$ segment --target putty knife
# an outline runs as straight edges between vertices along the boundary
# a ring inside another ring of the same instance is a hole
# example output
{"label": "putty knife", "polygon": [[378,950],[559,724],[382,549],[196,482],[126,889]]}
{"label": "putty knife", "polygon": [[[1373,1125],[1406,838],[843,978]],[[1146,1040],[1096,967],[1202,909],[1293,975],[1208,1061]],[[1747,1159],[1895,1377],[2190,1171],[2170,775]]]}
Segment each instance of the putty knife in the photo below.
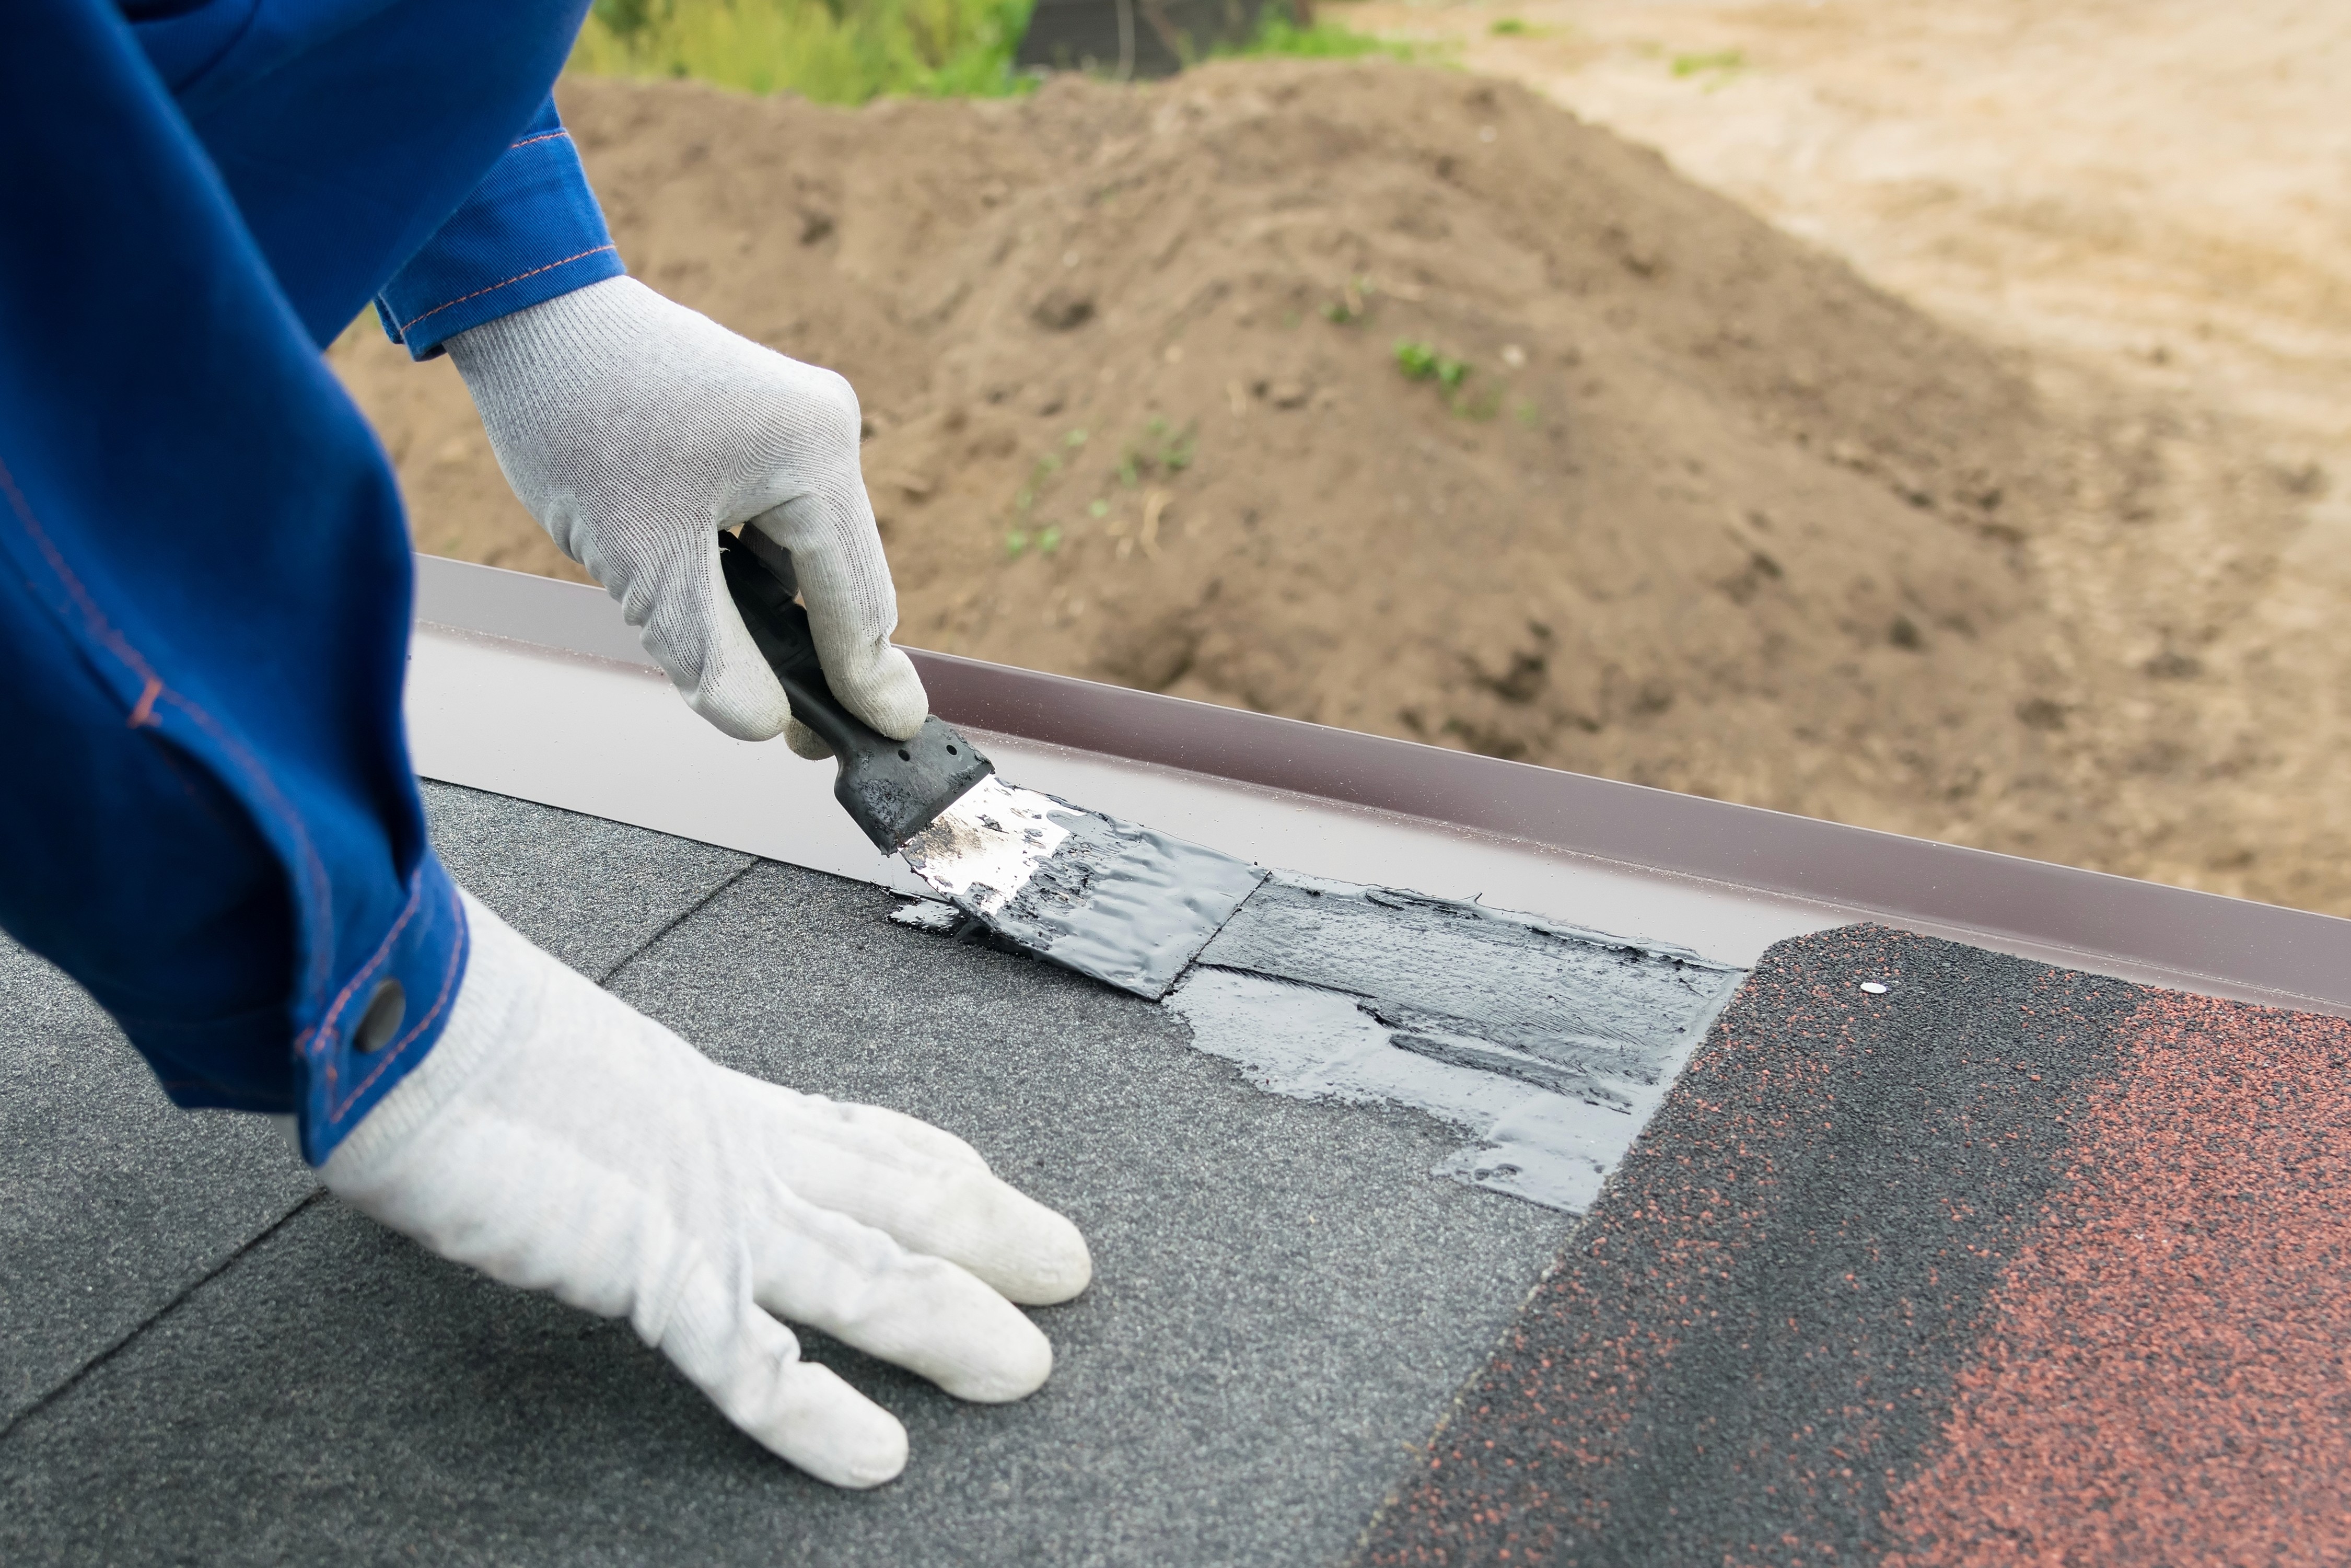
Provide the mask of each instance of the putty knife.
{"label": "putty knife", "polygon": [[722,564],[728,590],[756,643],[783,685],[797,717],[831,747],[838,766],[834,795],[865,835],[885,853],[894,852],[940,896],[1012,944],[1114,986],[1155,1001],[1268,874],[1249,862],[1003,781],[986,757],[935,715],[907,742],[883,737],[844,708],[826,684],[787,551],[749,527],[739,535],[721,535]]}

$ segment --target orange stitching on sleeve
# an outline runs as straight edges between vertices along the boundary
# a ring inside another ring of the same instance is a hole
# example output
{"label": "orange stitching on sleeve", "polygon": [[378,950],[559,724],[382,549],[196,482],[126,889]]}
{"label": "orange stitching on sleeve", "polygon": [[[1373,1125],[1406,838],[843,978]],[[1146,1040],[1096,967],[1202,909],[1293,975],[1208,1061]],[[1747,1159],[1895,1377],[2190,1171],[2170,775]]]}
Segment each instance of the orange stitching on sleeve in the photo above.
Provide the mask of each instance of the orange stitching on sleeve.
{"label": "orange stitching on sleeve", "polygon": [[152,674],[148,678],[141,697],[129,716],[126,727],[134,729],[156,724],[153,710],[156,700],[163,692],[162,683]]}
{"label": "orange stitching on sleeve", "polygon": [[432,316],[523,280],[601,253],[616,249],[613,244],[603,245],[529,270],[445,302],[410,319],[400,329],[403,338],[413,327]]}
{"label": "orange stitching on sleeve", "polygon": [[94,634],[152,688],[160,688],[160,679],[140,653],[110,626],[34,517],[28,504],[5,465],[0,465],[0,486],[27,533],[31,535],[47,565],[57,575]]}
{"label": "orange stitching on sleeve", "polygon": [[[155,706],[166,701],[188,716],[233,756],[290,830],[319,908],[330,908],[327,875],[304,825],[261,764],[204,708],[168,688],[136,648],[108,620],[36,517],[5,462],[0,462],[0,493],[84,618],[88,631],[144,681],[142,694],[130,716],[130,728],[158,725]],[[400,915],[367,963],[348,982],[323,1015],[322,1024],[303,1031],[295,1043],[295,1051],[305,1060],[324,1054],[330,1125],[438,1019],[453,1001],[466,944],[462,934],[452,948],[436,1001],[379,1061],[370,1073],[336,1104],[337,1069],[331,1046],[340,1031],[337,1018],[369,975],[383,965],[402,929],[417,914],[423,893],[422,867],[412,874],[411,893]],[[332,919],[314,945],[312,970],[320,970],[332,962]]]}
{"label": "orange stitching on sleeve", "polygon": [[569,138],[569,131],[559,129],[559,131],[524,139],[510,145],[509,152],[548,141]]}
{"label": "orange stitching on sleeve", "polygon": [[[288,831],[298,851],[314,904],[313,923],[323,923],[323,932],[314,932],[311,985],[321,987],[331,955],[333,933],[329,882],[305,825],[260,762],[200,706],[170,690],[136,648],[110,623],[37,518],[5,463],[0,463],[0,492],[83,618],[87,632],[141,678],[154,701],[169,701],[227,751]],[[141,706],[149,707],[148,720],[154,721],[148,695],[142,695]]]}
{"label": "orange stitching on sleeve", "polygon": [[329,1076],[332,1081],[331,1056],[334,1041],[341,1033],[338,1017],[370,975],[384,963],[402,930],[417,913],[422,892],[420,873],[413,875],[411,891],[401,914],[369,960],[352,975],[322,1015],[322,1021],[316,1030],[319,1051],[329,1055]]}
{"label": "orange stitching on sleeve", "polygon": [[[328,1119],[330,1125],[339,1123],[346,1112],[365,1093],[369,1087],[402,1056],[408,1047],[432,1026],[451,1003],[457,986],[461,961],[468,947],[461,929],[461,939],[452,946],[439,994],[431,1009],[396,1041],[383,1050],[373,1070],[336,1103],[335,1091],[338,1073],[330,1050],[327,1062]],[[422,868],[414,875],[421,884]]]}
{"label": "orange stitching on sleeve", "polygon": [[[169,689],[132,643],[112,626],[35,516],[5,462],[0,462],[0,492],[83,617],[89,632],[142,679],[143,690],[130,716],[129,727],[158,725],[154,710],[159,702],[169,702],[230,753],[292,833],[318,909],[330,909],[329,880],[303,822],[256,758],[200,706]],[[333,1103],[336,1072],[330,1046],[340,1030],[332,1022],[367,976],[383,964],[402,928],[416,915],[423,891],[422,867],[412,875],[412,892],[401,915],[369,961],[343,988],[324,1014],[326,1024],[303,1031],[295,1043],[296,1053],[308,1059],[318,1045],[326,1056],[330,1124],[426,1030],[452,1001],[465,942],[454,944],[436,1002],[336,1108]],[[320,972],[332,961],[332,925],[330,916],[314,942],[311,968]]]}
{"label": "orange stitching on sleeve", "polygon": [[305,823],[258,759],[200,705],[167,688],[158,699],[172,704],[227,752],[231,760],[238,764],[289,831],[298,850],[317,908],[311,918],[319,926],[317,946],[309,965],[312,988],[322,988],[331,960],[334,929],[329,880]]}

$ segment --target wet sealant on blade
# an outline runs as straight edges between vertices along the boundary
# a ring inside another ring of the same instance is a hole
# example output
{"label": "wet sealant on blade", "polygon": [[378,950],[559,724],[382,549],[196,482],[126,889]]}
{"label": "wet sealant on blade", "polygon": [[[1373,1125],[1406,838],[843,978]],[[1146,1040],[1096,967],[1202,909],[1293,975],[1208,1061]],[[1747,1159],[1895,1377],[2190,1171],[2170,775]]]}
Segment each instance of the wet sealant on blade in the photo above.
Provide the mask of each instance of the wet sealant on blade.
{"label": "wet sealant on blade", "polygon": [[900,849],[904,861],[941,896],[1013,944],[1109,984],[1155,1001],[1163,996],[1267,875],[1263,870],[1230,856],[1004,782],[991,775],[956,800]]}

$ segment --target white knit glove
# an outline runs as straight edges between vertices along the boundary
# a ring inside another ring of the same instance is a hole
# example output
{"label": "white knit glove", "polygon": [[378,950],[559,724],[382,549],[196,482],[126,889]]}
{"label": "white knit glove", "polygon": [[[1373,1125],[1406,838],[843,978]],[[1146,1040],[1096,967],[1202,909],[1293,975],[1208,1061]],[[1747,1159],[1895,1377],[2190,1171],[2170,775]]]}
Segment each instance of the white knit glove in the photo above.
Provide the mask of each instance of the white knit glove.
{"label": "white knit glove", "polygon": [[717,1067],[675,1036],[531,946],[468,894],[471,958],[444,1033],[429,1053],[340,1145],[320,1173],[334,1194],[444,1256],[606,1317],[625,1317],[741,1428],[788,1461],[836,1486],[873,1487],[903,1469],[908,1443],[901,1424],[825,1367],[804,1362],[781,1317],[812,1325],[973,1401],[1015,1401],[1040,1387],[1052,1366],[1048,1340],[1013,1304],[1064,1301],[1086,1288],[1092,1262],[1075,1227],[998,1178],[961,1140],[898,1113],[804,1095]]}
{"label": "white knit glove", "polygon": [[[786,694],[754,645],[723,585],[718,532],[747,522],[789,549],[829,685],[849,709],[889,737],[911,738],[927,714],[927,699],[910,660],[888,642],[897,619],[895,595],[860,469],[860,411],[854,392],[840,375],[775,354],[624,277],[600,282],[462,332],[446,341],[514,491],[562,549],[609,591],[693,708],[729,735],[757,741],[786,730],[790,716]],[[814,734],[791,723],[787,741],[804,757],[830,755]]]}

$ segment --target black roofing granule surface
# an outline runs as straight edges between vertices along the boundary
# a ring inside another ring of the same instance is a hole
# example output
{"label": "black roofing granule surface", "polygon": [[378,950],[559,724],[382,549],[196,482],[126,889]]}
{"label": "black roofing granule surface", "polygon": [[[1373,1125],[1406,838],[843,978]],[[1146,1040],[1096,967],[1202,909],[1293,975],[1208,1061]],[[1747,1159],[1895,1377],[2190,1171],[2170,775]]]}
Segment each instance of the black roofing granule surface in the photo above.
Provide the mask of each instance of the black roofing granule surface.
{"label": "black roofing granule surface", "polygon": [[2139,988],[1916,936],[1863,925],[1789,940],[1766,953],[1562,1260],[1368,1534],[1358,1559],[1366,1564],[1861,1563],[1893,1546],[1881,1522],[1890,1492],[1940,1429],[1990,1292],[2061,1181],[2070,1121],[2116,1064],[2115,1029],[2147,994]]}

